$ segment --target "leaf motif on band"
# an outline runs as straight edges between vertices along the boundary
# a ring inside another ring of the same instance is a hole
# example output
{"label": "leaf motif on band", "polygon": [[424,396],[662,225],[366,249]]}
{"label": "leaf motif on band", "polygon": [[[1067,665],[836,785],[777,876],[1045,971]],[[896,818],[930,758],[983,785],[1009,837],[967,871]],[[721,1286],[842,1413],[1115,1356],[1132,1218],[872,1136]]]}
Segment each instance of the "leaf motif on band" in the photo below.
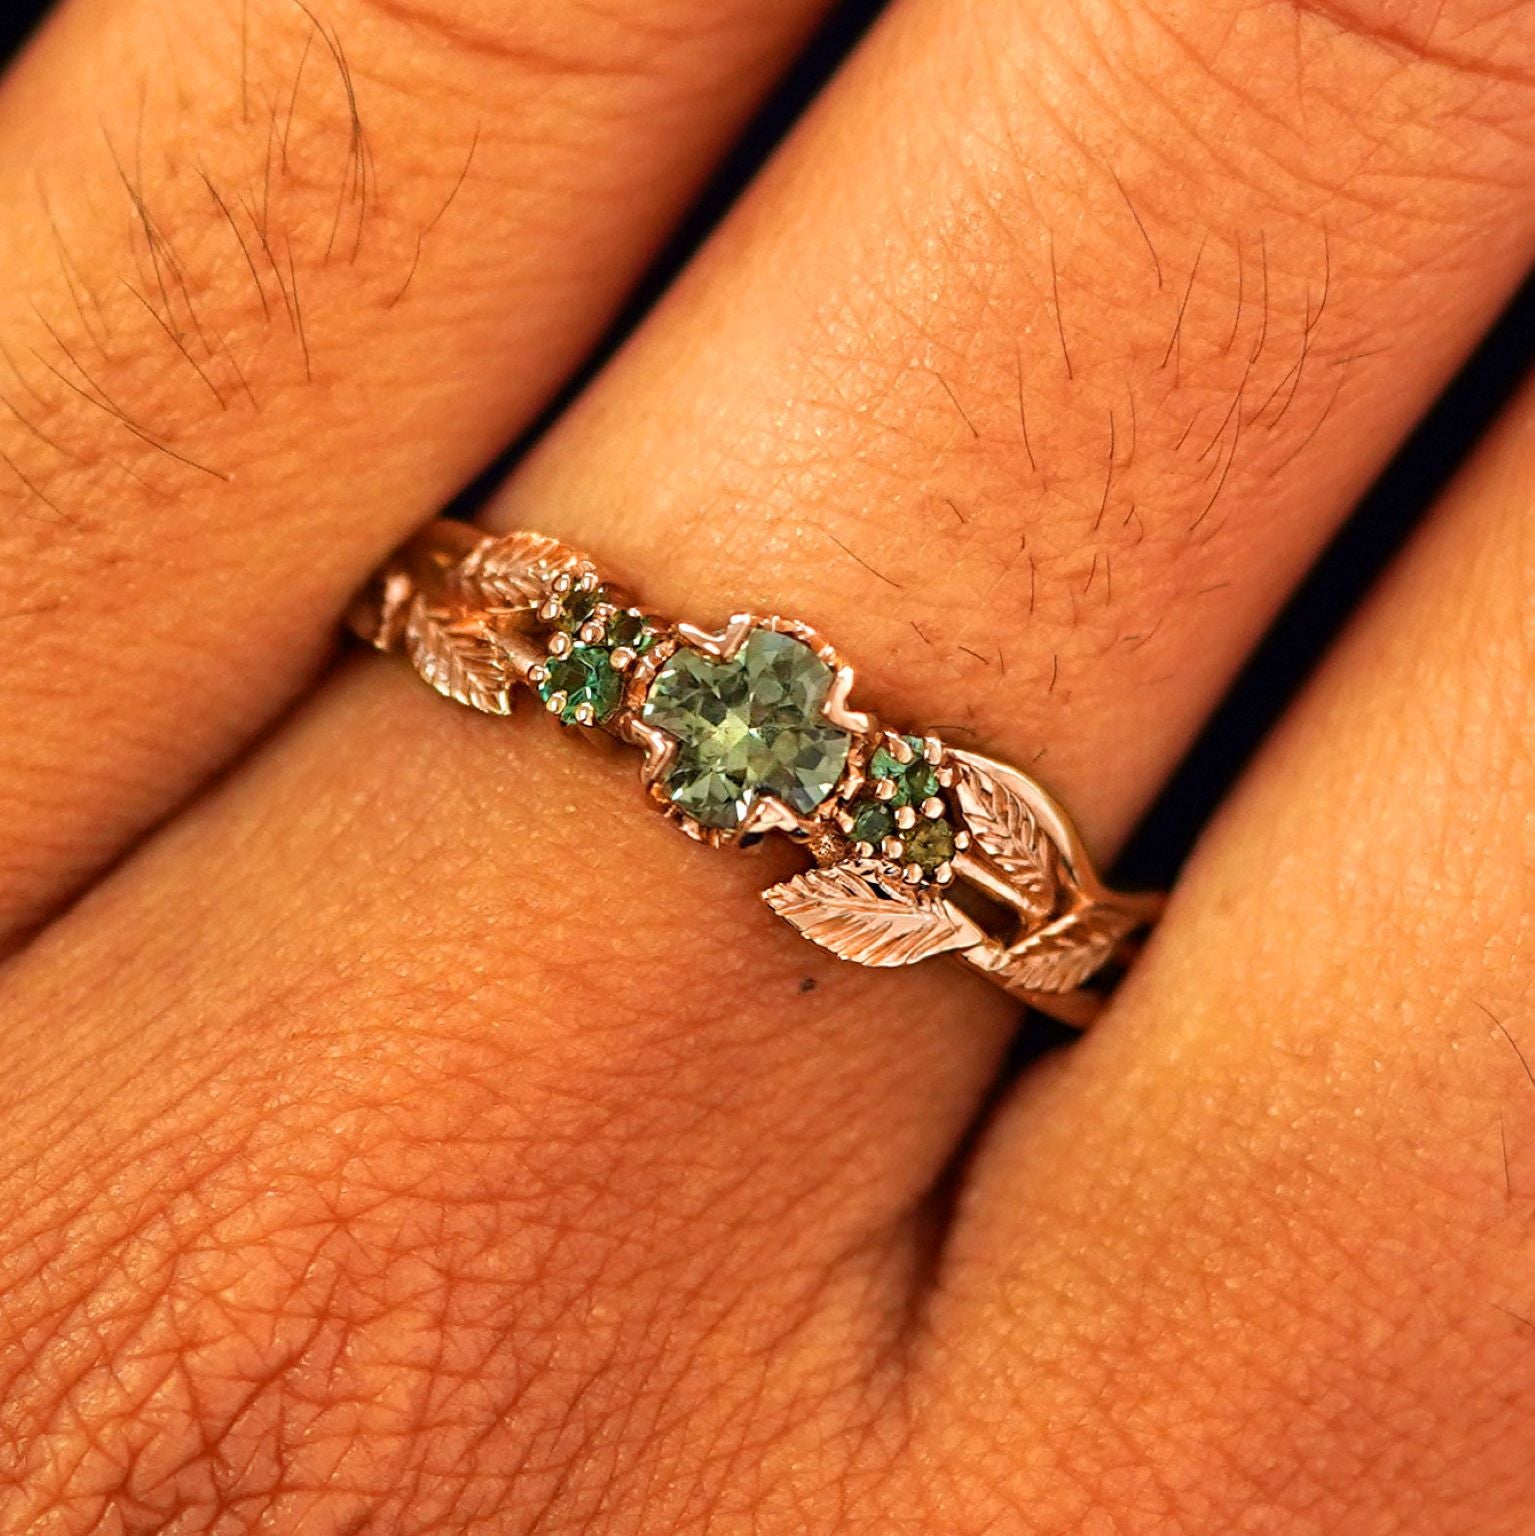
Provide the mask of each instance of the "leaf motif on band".
{"label": "leaf motif on band", "polygon": [[584,563],[584,557],[548,536],[522,529],[488,542],[472,553],[460,566],[460,581],[483,601],[506,608],[520,609],[534,606],[545,598],[548,578],[562,571],[573,570]]}
{"label": "leaf motif on band", "polygon": [[1006,778],[983,769],[975,760],[956,757],[955,791],[968,828],[977,843],[1028,905],[1024,918],[1037,921],[1048,915],[1056,906],[1064,878],[1058,851],[1026,800]]}
{"label": "leaf motif on band", "polygon": [[515,679],[504,651],[482,620],[446,615],[434,609],[418,596],[412,605],[405,627],[404,644],[408,657],[422,678],[441,694],[488,714],[509,715]]}
{"label": "leaf motif on band", "polygon": [[1107,904],[1093,904],[1070,911],[1010,947],[993,967],[994,973],[1010,990],[1067,993],[1082,985],[1110,960],[1121,941],[1139,925],[1138,918]]}
{"label": "leaf motif on band", "polygon": [[868,966],[889,967],[911,964],[947,951],[973,947],[986,939],[980,927],[932,889],[904,885],[891,867],[876,860],[853,860],[808,871],[763,891],[763,900],[805,937],[843,959]]}

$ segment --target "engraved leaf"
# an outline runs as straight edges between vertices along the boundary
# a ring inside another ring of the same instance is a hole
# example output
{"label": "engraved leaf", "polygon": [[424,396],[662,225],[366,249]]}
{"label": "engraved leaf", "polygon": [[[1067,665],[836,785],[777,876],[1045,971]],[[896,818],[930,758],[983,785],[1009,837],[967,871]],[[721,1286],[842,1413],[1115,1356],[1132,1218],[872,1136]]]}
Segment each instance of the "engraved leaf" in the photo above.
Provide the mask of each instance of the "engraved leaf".
{"label": "engraved leaf", "polygon": [[509,608],[527,608],[543,600],[547,577],[561,571],[575,569],[584,558],[551,537],[525,530],[518,530],[481,546],[463,564],[461,578],[482,599]]}
{"label": "engraved leaf", "polygon": [[1023,796],[1006,778],[983,769],[976,761],[955,756],[958,773],[955,791],[968,828],[977,843],[1030,906],[1024,917],[1043,918],[1055,905],[1063,877],[1057,849]]}
{"label": "engraved leaf", "polygon": [[968,948],[985,941],[983,930],[933,889],[904,885],[890,867],[874,860],[859,860],[813,869],[763,891],[765,902],[807,938],[843,959],[870,966],[891,967],[913,963],[947,951]]}
{"label": "engraved leaf", "polygon": [[1138,926],[1138,918],[1103,903],[1074,909],[1013,945],[994,969],[1010,990],[1064,993],[1079,987],[1110,960],[1121,940]]}
{"label": "engraved leaf", "polygon": [[410,660],[425,681],[443,695],[488,714],[505,715],[511,713],[514,678],[504,651],[481,620],[457,618],[434,609],[418,597],[412,606],[405,630],[405,648]]}

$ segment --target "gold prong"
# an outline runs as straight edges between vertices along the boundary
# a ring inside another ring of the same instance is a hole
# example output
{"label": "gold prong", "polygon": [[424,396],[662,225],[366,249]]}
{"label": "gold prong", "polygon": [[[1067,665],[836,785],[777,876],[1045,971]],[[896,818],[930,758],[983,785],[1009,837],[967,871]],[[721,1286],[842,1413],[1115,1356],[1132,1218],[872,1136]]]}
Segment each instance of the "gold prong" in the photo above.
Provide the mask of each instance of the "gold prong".
{"label": "gold prong", "polygon": [[901,839],[893,837],[887,837],[880,843],[880,851],[887,858],[894,860],[899,859],[904,852],[904,845]]}
{"label": "gold prong", "polygon": [[637,653],[629,647],[619,647],[610,652],[609,663],[614,670],[622,672],[631,667],[637,658]]}
{"label": "gold prong", "polygon": [[550,598],[539,607],[537,616],[543,623],[552,623],[559,618],[562,610],[562,603],[556,598]]}
{"label": "gold prong", "polygon": [[951,862],[945,861],[937,866],[933,872],[933,881],[940,886],[947,886],[953,883],[955,875]]}
{"label": "gold prong", "polygon": [[849,702],[855,683],[855,674],[850,666],[842,665],[837,668],[822,707],[823,716],[833,724],[853,734],[865,734],[873,728],[873,719],[866,712],[854,710]]}
{"label": "gold prong", "polygon": [[544,683],[548,676],[548,669],[541,664],[535,664],[527,671],[527,682],[536,687]]}
{"label": "gold prong", "polygon": [[883,802],[893,799],[897,793],[897,785],[893,779],[879,779],[874,782],[873,792],[876,799]]}
{"label": "gold prong", "polygon": [[575,584],[577,590],[584,593],[592,591],[598,586],[599,580],[597,573],[591,570],[587,570],[582,573]]}
{"label": "gold prong", "polygon": [[573,588],[573,579],[569,572],[560,572],[552,580],[550,584],[552,591],[561,596],[568,594]]}
{"label": "gold prong", "polygon": [[800,819],[790,807],[770,796],[765,796],[753,802],[740,822],[738,830],[742,836],[774,830],[792,834],[803,830]]}
{"label": "gold prong", "polygon": [[644,754],[641,776],[642,782],[649,787],[656,785],[673,766],[679,746],[675,739],[634,715],[629,715],[625,719],[622,729],[625,736],[641,748]]}
{"label": "gold prong", "polygon": [[952,788],[956,780],[956,776],[952,767],[945,765],[937,769],[936,776],[941,787],[946,788]]}
{"label": "gold prong", "polygon": [[852,843],[852,850],[856,857],[863,859],[872,858],[876,850],[873,844],[861,840]]}
{"label": "gold prong", "polygon": [[582,625],[578,632],[579,638],[584,644],[593,645],[600,643],[604,636],[605,626],[600,622],[593,620]]}
{"label": "gold prong", "polygon": [[970,848],[972,840],[968,830],[960,829],[955,832],[953,840],[955,849],[962,852]]}
{"label": "gold prong", "polygon": [[924,817],[930,820],[938,820],[944,815],[946,807],[942,799],[936,796],[930,796],[922,802],[921,812]]}
{"label": "gold prong", "polygon": [[926,762],[932,766],[937,766],[943,756],[943,745],[939,738],[932,736],[926,736],[923,740],[923,755]]}
{"label": "gold prong", "polygon": [[924,872],[921,865],[915,862],[906,864],[902,871],[902,880],[909,885],[916,885],[922,882]]}
{"label": "gold prong", "polygon": [[568,695],[563,691],[557,691],[550,695],[545,704],[547,712],[556,715],[562,714],[568,703]]}
{"label": "gold prong", "polygon": [[723,631],[711,632],[685,622],[678,623],[674,630],[684,644],[707,655],[728,661],[735,657],[757,626],[752,615],[734,615]]}
{"label": "gold prong", "polygon": [[838,809],[834,814],[834,822],[843,832],[848,833],[852,831],[854,823],[854,816],[845,809]]}
{"label": "gold prong", "polygon": [[910,764],[914,759],[916,754],[908,741],[902,736],[893,736],[888,739],[888,749],[897,762],[904,766]]}
{"label": "gold prong", "polygon": [[556,658],[561,658],[569,654],[572,648],[572,640],[569,634],[562,632],[558,632],[550,637],[547,648],[550,655]]}
{"label": "gold prong", "polygon": [[577,724],[588,727],[594,725],[596,717],[594,706],[589,702],[583,702],[574,709],[573,718]]}
{"label": "gold prong", "polygon": [[917,814],[914,808],[908,805],[898,807],[895,811],[894,816],[896,827],[903,831],[909,831],[916,825]]}

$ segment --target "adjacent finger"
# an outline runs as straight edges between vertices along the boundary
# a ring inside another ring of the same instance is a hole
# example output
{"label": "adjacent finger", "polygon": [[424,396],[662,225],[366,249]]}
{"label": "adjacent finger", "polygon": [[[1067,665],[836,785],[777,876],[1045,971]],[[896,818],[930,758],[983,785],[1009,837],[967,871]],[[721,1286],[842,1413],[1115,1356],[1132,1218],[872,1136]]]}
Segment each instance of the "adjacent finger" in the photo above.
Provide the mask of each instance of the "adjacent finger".
{"label": "adjacent finger", "polygon": [[[1146,969],[1100,1035],[1011,1105],[984,1148],[932,1317],[939,1388],[931,1424],[1007,1422],[1007,1446],[1032,1445],[996,1492],[1026,1488],[1038,1531],[1076,1531],[1129,1506],[1148,1529],[1521,1532],[1535,1519],[1535,1479],[1527,1453],[1535,1379],[1529,1221],[1535,1185],[1535,1027],[1529,1006],[1535,963],[1529,920],[1535,778],[1530,752],[1535,575],[1535,394],[1527,393],[1283,728],[1201,852]],[[1090,1437],[1044,1432],[1091,1411],[1107,1426]],[[1132,1490],[1117,1472],[1128,1464],[1158,1469]]]}
{"label": "adjacent finger", "polygon": [[486,6],[443,0],[405,9],[371,0],[226,0],[213,6],[69,0],[0,90],[0,514],[0,935],[33,921],[174,804],[261,725],[314,670],[343,597],[392,543],[461,485],[531,419],[606,321],[727,139],[820,8],[816,0]]}

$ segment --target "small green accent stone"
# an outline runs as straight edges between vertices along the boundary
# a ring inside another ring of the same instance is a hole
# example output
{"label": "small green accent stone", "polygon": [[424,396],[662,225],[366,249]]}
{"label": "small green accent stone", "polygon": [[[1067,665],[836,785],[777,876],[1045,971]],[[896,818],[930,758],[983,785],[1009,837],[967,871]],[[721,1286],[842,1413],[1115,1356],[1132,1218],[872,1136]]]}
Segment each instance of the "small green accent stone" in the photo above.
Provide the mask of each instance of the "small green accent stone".
{"label": "small green accent stone", "polygon": [[564,598],[559,615],[553,623],[557,630],[574,635],[592,618],[598,605],[610,601],[606,588],[600,586],[589,590],[573,591]]}
{"label": "small green accent stone", "polygon": [[925,800],[938,794],[939,784],[936,772],[922,757],[924,743],[920,737],[904,737],[904,741],[916,754],[910,763],[903,764],[885,747],[877,748],[870,760],[869,771],[872,778],[893,780],[897,786],[895,796],[887,803],[893,806],[920,806]]}
{"label": "small green accent stone", "polygon": [[955,850],[954,830],[945,819],[923,820],[905,836],[904,849],[906,860],[919,865],[926,872],[930,873],[953,857]]}
{"label": "small green accent stone", "polygon": [[756,628],[733,658],[721,661],[689,648],[679,648],[658,671],[642,709],[645,720],[677,740],[677,758],[662,787],[673,803],[703,826],[725,830],[737,828],[758,798],[769,795],[804,815],[824,802],[842,776],[851,744],[849,734],[827,721],[821,711],[833,680],[832,668],[793,635]]}
{"label": "small green accent stone", "polygon": [[654,633],[648,629],[643,615],[631,610],[621,610],[614,615],[609,624],[607,632],[607,644],[612,648],[626,648],[637,654],[642,654],[649,649],[654,642]]}
{"label": "small green accent stone", "polygon": [[853,812],[850,836],[856,841],[868,843],[878,850],[883,840],[895,834],[895,821],[892,811],[885,805],[876,801],[864,801],[858,803]]}
{"label": "small green accent stone", "polygon": [[611,666],[607,651],[597,647],[577,647],[563,657],[553,658],[546,663],[546,677],[536,690],[546,703],[557,693],[566,694],[566,702],[558,717],[564,725],[576,723],[576,711],[582,704],[589,704],[594,712],[594,723],[600,723],[611,715],[619,704],[622,693],[622,678]]}

